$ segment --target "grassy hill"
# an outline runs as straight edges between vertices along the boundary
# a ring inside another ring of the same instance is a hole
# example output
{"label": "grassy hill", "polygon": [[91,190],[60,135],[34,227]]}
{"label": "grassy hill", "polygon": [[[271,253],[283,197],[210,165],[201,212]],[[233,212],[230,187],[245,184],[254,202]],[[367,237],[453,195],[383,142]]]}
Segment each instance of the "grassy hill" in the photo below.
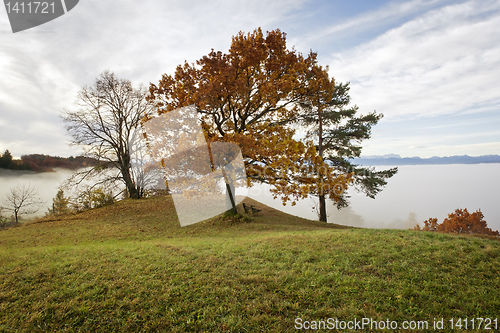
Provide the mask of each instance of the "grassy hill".
{"label": "grassy hill", "polygon": [[[399,331],[425,331],[425,320],[430,330],[442,318],[444,331],[452,331],[450,319],[482,317],[496,319],[500,308],[500,242],[487,239],[410,231],[357,229],[311,221],[288,215],[247,199],[262,211],[252,216],[236,219],[220,217],[184,228],[180,228],[170,197],[157,197],[149,199],[123,201],[114,205],[64,217],[48,218],[16,228],[0,230],[0,332],[90,332],[293,332],[297,326],[302,328],[334,324],[333,318],[346,321],[369,319],[375,321],[393,321],[392,325],[420,325],[420,329]],[[500,317],[496,328],[492,321],[489,332],[500,330]],[[376,331],[372,323],[360,331]]]}

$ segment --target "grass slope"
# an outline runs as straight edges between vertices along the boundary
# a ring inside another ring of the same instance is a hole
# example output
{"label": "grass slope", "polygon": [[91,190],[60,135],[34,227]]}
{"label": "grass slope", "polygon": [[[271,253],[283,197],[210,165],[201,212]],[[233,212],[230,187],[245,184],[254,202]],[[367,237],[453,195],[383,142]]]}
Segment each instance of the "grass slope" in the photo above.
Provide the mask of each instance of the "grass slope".
{"label": "grass slope", "polygon": [[[448,320],[455,318],[497,317],[500,306],[500,242],[486,239],[409,231],[355,229],[309,221],[274,210],[253,201],[248,202],[263,210],[255,215],[235,220],[221,217],[183,228],[179,227],[170,197],[158,197],[135,201],[127,200],[111,206],[59,218],[45,219],[21,227],[0,230],[0,331],[5,332],[79,332],[100,331],[137,332],[295,332],[296,319],[315,321],[337,318],[345,321],[370,317],[377,321],[392,320],[402,325],[404,321],[427,321],[431,331],[434,319],[444,319],[444,331],[452,331]],[[374,331],[367,326],[364,331]]]}

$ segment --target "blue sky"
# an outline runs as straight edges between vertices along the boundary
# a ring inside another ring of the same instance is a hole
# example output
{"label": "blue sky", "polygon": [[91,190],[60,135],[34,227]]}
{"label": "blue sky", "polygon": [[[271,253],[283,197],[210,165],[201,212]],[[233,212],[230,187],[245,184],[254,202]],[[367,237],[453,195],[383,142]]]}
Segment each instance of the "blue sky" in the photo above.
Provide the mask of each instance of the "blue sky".
{"label": "blue sky", "polygon": [[138,84],[157,83],[162,73],[172,73],[177,64],[194,61],[213,49],[227,51],[232,36],[241,31],[251,31],[260,26],[264,31],[278,28],[287,33],[289,47],[294,46],[300,52],[317,51],[321,65],[330,66],[330,74],[341,82],[350,81],[352,101],[365,113],[375,110],[386,115],[374,129],[372,139],[363,143],[363,155],[399,154],[403,156],[435,156],[500,154],[500,1],[488,0],[329,1],[281,0],[157,1],[107,0],[82,0],[74,9],[58,19],[26,31],[12,34],[5,9],[0,9],[0,150],[9,149],[16,156],[32,153],[41,153],[64,156],[77,155],[80,151],[68,145],[68,138],[59,117],[62,109],[73,107],[79,88],[92,83],[101,72],[107,69]]}

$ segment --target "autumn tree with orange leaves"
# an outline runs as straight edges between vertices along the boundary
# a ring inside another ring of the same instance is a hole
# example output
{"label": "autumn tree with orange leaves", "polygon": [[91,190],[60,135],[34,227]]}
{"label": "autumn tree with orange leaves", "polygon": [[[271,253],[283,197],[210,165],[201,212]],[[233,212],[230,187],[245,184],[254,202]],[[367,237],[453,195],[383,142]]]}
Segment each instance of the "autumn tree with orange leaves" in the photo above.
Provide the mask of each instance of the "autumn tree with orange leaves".
{"label": "autumn tree with orange leaves", "polygon": [[[294,139],[295,129],[292,124],[297,121],[300,110],[299,103],[307,96],[313,94],[319,84],[329,85],[328,89],[333,89],[333,80],[329,80],[326,71],[317,64],[317,55],[312,52],[305,56],[286,47],[286,34],[278,30],[269,31],[265,36],[260,28],[248,34],[241,32],[232,38],[232,43],[228,52],[212,51],[194,63],[186,63],[177,67],[173,75],[164,74],[158,84],[151,84],[148,100],[156,105],[159,115],[184,106],[194,105],[200,118],[208,142],[233,142],[241,147],[250,187],[253,182],[264,182],[272,185],[273,196],[281,198],[284,204],[305,197],[319,186],[330,188],[329,197],[335,201],[349,183],[351,175],[338,173],[323,161],[312,142]],[[322,183],[318,185],[316,176],[318,170],[322,170]]]}
{"label": "autumn tree with orange leaves", "polygon": [[494,231],[487,226],[487,222],[484,220],[484,216],[480,209],[470,214],[467,209],[456,209],[455,212],[448,214],[448,217],[444,219],[442,223],[439,225],[437,218],[431,218],[423,222],[424,224],[423,229],[416,225],[415,230],[432,231],[461,234],[475,234],[496,236],[500,236],[499,231]]}

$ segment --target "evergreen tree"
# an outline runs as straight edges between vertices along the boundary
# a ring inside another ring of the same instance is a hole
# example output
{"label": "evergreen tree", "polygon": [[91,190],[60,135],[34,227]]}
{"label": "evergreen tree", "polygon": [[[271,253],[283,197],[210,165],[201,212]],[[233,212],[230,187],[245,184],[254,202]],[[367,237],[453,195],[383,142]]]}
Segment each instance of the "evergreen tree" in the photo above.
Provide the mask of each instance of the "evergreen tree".
{"label": "evergreen tree", "polygon": [[14,167],[13,159],[12,155],[9,150],[5,150],[5,151],[1,157],[0,158],[0,168],[11,169]]}
{"label": "evergreen tree", "polygon": [[[398,171],[397,167],[381,171],[375,171],[373,167],[366,167],[353,164],[350,160],[360,156],[362,148],[361,141],[371,138],[371,126],[375,126],[384,115],[373,112],[366,115],[358,115],[358,106],[350,104],[351,100],[349,93],[349,83],[335,84],[335,90],[330,90],[328,84],[319,85],[314,93],[301,103],[304,112],[301,120],[308,130],[306,135],[314,141],[320,156],[341,174],[352,173],[353,186],[358,191],[364,192],[369,198],[374,198],[387,183],[387,179],[391,178]],[[318,191],[320,221],[327,222],[326,205],[326,193]],[[349,196],[346,191],[340,191],[336,204],[339,209],[349,205]],[[334,83],[332,78],[329,83]]]}
{"label": "evergreen tree", "polygon": [[70,204],[70,199],[66,197],[65,198],[64,191],[60,188],[56,195],[53,199],[52,209],[49,208],[49,213],[53,215],[67,214],[71,211]]}

